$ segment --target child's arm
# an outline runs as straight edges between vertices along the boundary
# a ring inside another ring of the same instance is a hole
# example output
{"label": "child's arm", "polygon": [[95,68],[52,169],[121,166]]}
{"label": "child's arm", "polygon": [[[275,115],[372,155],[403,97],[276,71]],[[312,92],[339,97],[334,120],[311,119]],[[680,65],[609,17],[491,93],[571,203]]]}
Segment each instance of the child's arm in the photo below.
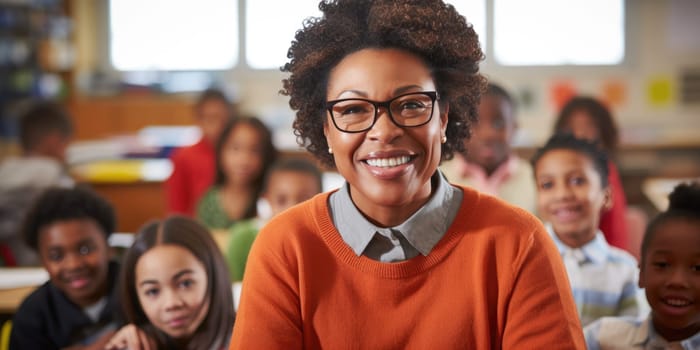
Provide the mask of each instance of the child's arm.
{"label": "child's arm", "polygon": [[63,350],[104,350],[107,343],[114,335],[116,331],[110,331],[97,338],[91,345],[76,345],[61,349]]}
{"label": "child's arm", "polygon": [[133,324],[128,324],[120,329],[114,336],[109,339],[107,345],[102,349],[109,350],[120,350],[124,349],[135,350],[156,350],[157,346],[154,340],[148,337],[143,331]]}

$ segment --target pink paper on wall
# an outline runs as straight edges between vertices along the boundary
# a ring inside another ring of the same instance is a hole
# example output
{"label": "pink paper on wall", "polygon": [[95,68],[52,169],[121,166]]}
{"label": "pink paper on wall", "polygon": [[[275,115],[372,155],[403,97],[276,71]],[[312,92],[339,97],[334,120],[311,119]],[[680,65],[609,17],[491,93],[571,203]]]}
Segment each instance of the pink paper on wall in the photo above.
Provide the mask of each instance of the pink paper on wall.
{"label": "pink paper on wall", "polygon": [[573,83],[569,81],[555,81],[550,85],[549,89],[549,93],[550,99],[552,103],[557,111],[561,109],[571,98],[577,95],[577,90]]}

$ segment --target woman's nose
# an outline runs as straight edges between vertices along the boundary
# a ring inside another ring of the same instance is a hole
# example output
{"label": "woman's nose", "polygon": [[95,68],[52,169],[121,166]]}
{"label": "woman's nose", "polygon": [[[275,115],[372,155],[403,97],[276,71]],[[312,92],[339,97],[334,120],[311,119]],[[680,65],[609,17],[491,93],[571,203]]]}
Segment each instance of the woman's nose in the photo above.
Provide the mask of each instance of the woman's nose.
{"label": "woman's nose", "polygon": [[367,134],[367,138],[385,143],[390,143],[400,136],[404,133],[403,127],[397,125],[392,119],[387,108],[380,108],[377,112],[377,118],[374,124]]}

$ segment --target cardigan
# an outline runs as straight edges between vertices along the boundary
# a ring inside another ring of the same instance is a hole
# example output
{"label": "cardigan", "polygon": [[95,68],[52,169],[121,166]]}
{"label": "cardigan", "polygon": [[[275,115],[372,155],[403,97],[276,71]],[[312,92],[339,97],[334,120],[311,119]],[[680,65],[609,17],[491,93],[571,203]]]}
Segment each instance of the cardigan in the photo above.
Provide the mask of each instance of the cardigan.
{"label": "cardigan", "polygon": [[464,195],[457,217],[440,241],[427,256],[419,255],[409,260],[395,263],[382,263],[354,253],[334,227],[328,209],[328,193],[321,194],[274,217],[261,231],[253,244],[246,268],[238,317],[234,328],[230,349],[274,349],[293,348],[316,349],[354,348],[361,349],[446,349],[463,348],[486,349],[585,349],[584,340],[564,267],[555,247],[539,220],[524,210],[469,188],[460,187]]}

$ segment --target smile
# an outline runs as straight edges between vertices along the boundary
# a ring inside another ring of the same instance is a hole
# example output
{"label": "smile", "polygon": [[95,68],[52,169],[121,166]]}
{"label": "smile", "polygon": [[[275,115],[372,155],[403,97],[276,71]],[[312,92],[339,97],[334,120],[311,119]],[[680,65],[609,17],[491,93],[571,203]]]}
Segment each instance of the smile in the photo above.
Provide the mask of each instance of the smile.
{"label": "smile", "polygon": [[684,299],[680,299],[672,298],[674,299],[668,298],[670,299],[664,299],[664,303],[665,303],[671,306],[678,307],[684,307],[689,305],[692,303],[689,301]]}
{"label": "smile", "polygon": [[367,164],[374,167],[381,167],[383,168],[399,166],[405,164],[409,162],[411,158],[408,156],[398,156],[400,157],[384,158],[378,158],[370,159],[366,160]]}

